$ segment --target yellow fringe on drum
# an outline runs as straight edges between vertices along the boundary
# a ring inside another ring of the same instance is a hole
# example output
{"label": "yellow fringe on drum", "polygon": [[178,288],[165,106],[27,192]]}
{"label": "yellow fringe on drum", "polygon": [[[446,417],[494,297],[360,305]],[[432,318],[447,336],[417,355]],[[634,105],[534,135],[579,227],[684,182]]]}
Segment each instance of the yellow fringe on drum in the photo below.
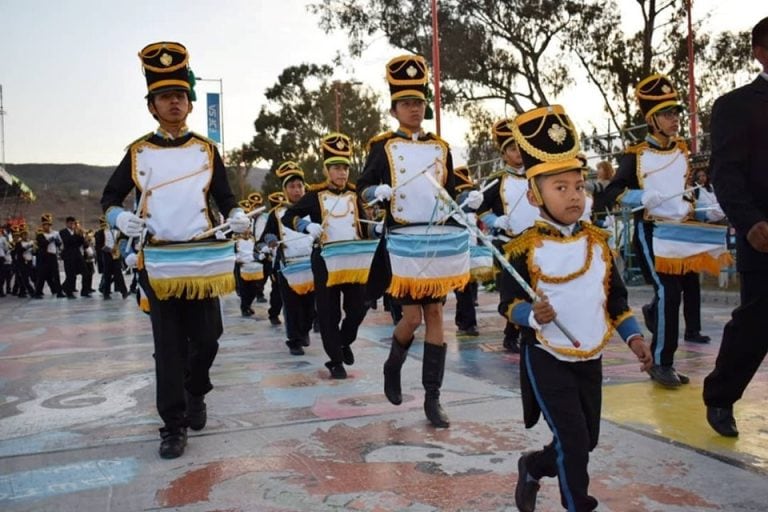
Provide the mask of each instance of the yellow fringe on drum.
{"label": "yellow fringe on drum", "polygon": [[148,298],[143,294],[141,294],[139,298],[139,303],[138,305],[140,310],[145,313],[149,314],[150,312],[150,306]]}
{"label": "yellow fringe on drum", "polygon": [[166,300],[170,298],[182,298],[196,300],[214,297],[229,294],[235,290],[235,281],[233,273],[229,272],[218,276],[196,277],[188,277],[165,279],[149,278],[150,286],[159,300]]}
{"label": "yellow fringe on drum", "polygon": [[407,278],[393,275],[391,281],[388,291],[393,297],[398,298],[406,296],[416,299],[431,297],[441,297],[456,289],[463,289],[468,283],[470,279],[469,273],[457,276],[434,278]]}
{"label": "yellow fringe on drum", "polygon": [[332,286],[340,284],[362,284],[367,283],[370,270],[369,268],[365,268],[361,269],[352,269],[329,272],[326,286]]}
{"label": "yellow fringe on drum", "polygon": [[301,296],[314,291],[314,282],[310,282],[299,285],[292,284],[288,286],[297,294]]}
{"label": "yellow fringe on drum", "polygon": [[494,271],[493,267],[485,267],[479,268],[471,269],[470,274],[472,280],[476,280],[480,283],[484,283],[493,280],[494,276]]}
{"label": "yellow fringe on drum", "polygon": [[716,258],[706,253],[702,253],[697,255],[681,259],[675,258],[666,258],[655,255],[655,268],[657,272],[676,275],[682,275],[689,272],[704,272],[715,276],[719,275],[721,269],[729,266],[733,264],[733,259],[730,253],[724,253]]}
{"label": "yellow fringe on drum", "polygon": [[241,278],[246,281],[254,281],[261,280],[265,277],[264,276],[263,272],[255,272],[251,273],[243,272],[241,270]]}

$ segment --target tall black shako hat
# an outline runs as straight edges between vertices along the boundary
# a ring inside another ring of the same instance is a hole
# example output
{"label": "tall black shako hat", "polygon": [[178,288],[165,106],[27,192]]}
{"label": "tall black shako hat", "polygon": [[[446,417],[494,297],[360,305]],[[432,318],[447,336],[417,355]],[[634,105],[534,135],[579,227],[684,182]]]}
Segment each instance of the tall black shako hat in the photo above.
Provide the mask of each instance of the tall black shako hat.
{"label": "tall black shako hat", "polygon": [[425,115],[425,119],[433,119],[433,112],[429,104],[431,93],[429,89],[429,71],[425,58],[419,55],[401,55],[390,60],[386,66],[387,80],[389,84],[391,98],[392,102],[404,99],[421,99],[428,103]]}
{"label": "tall black shako hat", "polygon": [[335,164],[344,164],[349,166],[351,164],[352,148],[352,143],[350,137],[341,133],[332,133],[325,136],[321,139],[321,148],[323,156],[323,164],[327,166]]}
{"label": "tall black shako hat", "polygon": [[660,74],[652,74],[639,82],[636,87],[635,96],[646,122],[651,123],[652,116],[657,113],[669,110],[674,110],[681,112],[685,109],[680,101],[678,93],[667,76]]}
{"label": "tall black shako hat", "polygon": [[281,180],[283,190],[289,182],[299,178],[302,182],[305,182],[304,176],[304,172],[295,161],[285,161],[280,164],[275,171],[276,174]]}
{"label": "tall black shako hat", "polygon": [[475,186],[468,167],[466,166],[458,166],[453,169],[455,179],[455,188],[457,191],[461,191],[469,189],[473,189]]}
{"label": "tall black shako hat", "polygon": [[513,135],[513,128],[514,120],[508,118],[506,119],[502,119],[493,124],[492,130],[492,134],[495,142],[502,153],[508,144],[515,142]]}
{"label": "tall black shako hat", "polygon": [[148,92],[147,97],[160,92],[172,90],[180,90],[187,93],[190,101],[196,101],[196,95],[194,91],[195,79],[194,74],[189,67],[189,56],[187,50],[180,42],[157,42],[145,46],[139,53],[147,83]]}
{"label": "tall black shako hat", "polygon": [[526,171],[526,177],[539,205],[543,204],[540,193],[534,179],[537,175],[556,174],[571,170],[584,170],[583,162],[578,158],[580,147],[579,137],[569,117],[562,106],[558,105],[537,108],[526,112],[517,116],[512,124],[513,136],[519,147]]}

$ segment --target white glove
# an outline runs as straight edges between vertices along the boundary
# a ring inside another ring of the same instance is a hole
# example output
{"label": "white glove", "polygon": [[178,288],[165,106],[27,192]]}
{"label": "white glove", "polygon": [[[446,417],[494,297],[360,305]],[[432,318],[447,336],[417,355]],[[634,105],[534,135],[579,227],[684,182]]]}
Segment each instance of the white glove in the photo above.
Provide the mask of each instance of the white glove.
{"label": "white glove", "polygon": [[128,268],[136,268],[137,266],[137,262],[138,258],[136,253],[134,252],[131,253],[125,257],[125,263]]}
{"label": "white glove", "polygon": [[718,222],[724,219],[725,215],[721,208],[718,206],[706,211],[705,214],[707,221],[712,222]]}
{"label": "white glove", "polygon": [[249,217],[244,213],[242,209],[237,208],[232,211],[228,219],[229,225],[232,231],[232,232],[240,234],[245,232],[249,229],[251,221]]}
{"label": "white glove", "polygon": [[383,184],[376,187],[374,194],[375,198],[380,201],[385,201],[391,199],[393,191],[391,187],[387,184]]}
{"label": "white glove", "polygon": [[322,235],[323,231],[322,226],[316,223],[309,223],[305,228],[305,232],[311,236],[315,241]]}
{"label": "white glove", "polygon": [[511,229],[510,221],[508,215],[503,215],[498,217],[494,222],[493,228],[505,231],[510,231]]}
{"label": "white glove", "polygon": [[141,235],[145,226],[145,224],[143,220],[134,214],[128,211],[123,211],[117,216],[115,221],[116,227],[128,237],[137,237]]}
{"label": "white glove", "polygon": [[272,252],[271,248],[267,245],[265,244],[260,250],[261,253],[265,255],[270,255]]}
{"label": "white glove", "polygon": [[469,192],[466,201],[466,205],[473,210],[477,210],[481,206],[484,197],[482,193],[474,190]]}
{"label": "white glove", "polygon": [[647,209],[651,209],[656,207],[663,203],[664,199],[659,191],[655,190],[645,190],[642,195],[641,200],[642,205]]}

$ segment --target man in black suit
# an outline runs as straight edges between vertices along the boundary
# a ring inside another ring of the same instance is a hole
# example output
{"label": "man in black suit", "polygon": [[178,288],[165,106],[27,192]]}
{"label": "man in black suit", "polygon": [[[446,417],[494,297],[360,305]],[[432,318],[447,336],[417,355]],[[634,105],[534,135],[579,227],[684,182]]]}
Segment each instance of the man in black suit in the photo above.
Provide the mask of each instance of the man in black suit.
{"label": "man in black suit", "polygon": [[721,207],[736,230],[737,269],[740,276],[740,306],[733,311],[731,320],[726,324],[715,368],[705,379],[703,396],[707,409],[707,420],[714,430],[723,436],[736,437],[738,432],[733,414],[733,404],[741,398],[744,391],[765,357],[768,347],[768,338],[765,333],[765,318],[768,313],[768,141],[765,136],[768,132],[768,16],[753,28],[752,37],[753,56],[760,62],[763,71],[752,83],[734,90],[719,98],[713,105],[711,124],[712,154],[711,165],[714,189]]}
{"label": "man in black suit", "polygon": [[[76,284],[77,274],[84,274],[85,266],[85,262],[83,252],[85,245],[85,240],[83,231],[78,225],[75,217],[70,216],[66,218],[66,227],[60,231],[60,235],[62,242],[62,249],[61,256],[64,264],[65,276],[65,280],[62,286],[64,292],[68,298],[75,298]],[[87,290],[84,286],[82,292],[83,296],[90,296]]]}

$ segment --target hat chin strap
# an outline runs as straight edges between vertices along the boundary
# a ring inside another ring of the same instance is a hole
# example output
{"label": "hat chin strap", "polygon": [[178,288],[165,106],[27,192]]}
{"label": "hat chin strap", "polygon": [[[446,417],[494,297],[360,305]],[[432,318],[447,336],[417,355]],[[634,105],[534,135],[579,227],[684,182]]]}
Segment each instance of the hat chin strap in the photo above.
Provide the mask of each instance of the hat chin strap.
{"label": "hat chin strap", "polygon": [[670,135],[664,132],[659,125],[656,118],[656,114],[651,115],[650,125],[652,126],[654,133],[660,134],[668,139],[672,139],[672,135]]}
{"label": "hat chin strap", "polygon": [[560,225],[565,226],[569,225],[556,217],[547,207],[544,202],[535,180],[531,178],[530,183],[531,189],[533,192],[536,202],[537,206],[551,219]]}

